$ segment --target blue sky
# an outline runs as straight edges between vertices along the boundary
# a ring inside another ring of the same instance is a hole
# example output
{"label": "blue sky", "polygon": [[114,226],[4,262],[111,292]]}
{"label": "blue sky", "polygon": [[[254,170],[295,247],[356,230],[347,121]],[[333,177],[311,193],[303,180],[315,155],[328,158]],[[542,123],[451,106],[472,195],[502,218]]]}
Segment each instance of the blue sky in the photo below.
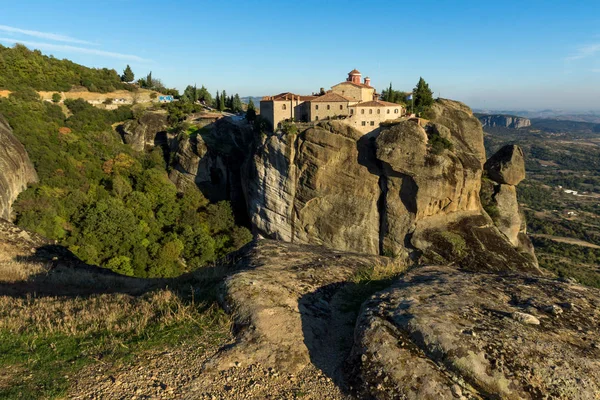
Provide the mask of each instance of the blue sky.
{"label": "blue sky", "polygon": [[586,110],[600,110],[600,1],[460,1],[312,1],[148,1],[126,0],[70,1],[24,0],[5,2],[0,13],[0,44],[9,45],[19,42],[60,58],[68,58],[87,66],[116,68],[119,72],[129,63],[139,78],[150,71],[166,85],[182,89],[188,84],[204,85],[212,92],[223,89],[230,93],[259,96],[287,91],[306,94],[342,81],[353,67],[371,77],[373,85],[380,91],[392,82],[396,89],[410,90],[422,75],[437,95],[460,100],[475,108],[526,109],[552,108]]}

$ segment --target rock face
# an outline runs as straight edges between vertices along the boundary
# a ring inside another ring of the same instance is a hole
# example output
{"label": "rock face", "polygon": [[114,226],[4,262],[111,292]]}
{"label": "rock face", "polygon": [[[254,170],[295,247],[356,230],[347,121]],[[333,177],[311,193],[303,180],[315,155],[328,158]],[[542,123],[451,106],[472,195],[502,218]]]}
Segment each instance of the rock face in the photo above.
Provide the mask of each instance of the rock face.
{"label": "rock face", "polygon": [[[191,386],[191,393],[204,393],[211,377],[233,370],[263,368],[285,377],[300,376],[317,368],[346,395],[326,398],[424,399],[534,399],[543,398],[570,399],[594,399],[600,390],[600,290],[550,279],[502,270],[497,273],[470,272],[449,266],[417,266],[402,275],[402,264],[389,263],[387,258],[331,250],[321,246],[303,245],[260,239],[239,254],[220,290],[221,302],[234,317],[237,341],[216,354],[205,366],[204,372]],[[381,272],[361,281],[356,278],[377,269]]]}
{"label": "rock face", "polygon": [[177,147],[174,151],[172,170],[169,178],[175,183],[179,190],[183,190],[187,185],[196,185],[210,201],[230,200],[239,220],[239,216],[246,215],[246,205],[243,187],[244,183],[242,176],[248,153],[252,147],[253,136],[250,125],[241,122],[237,123],[226,118],[223,118],[202,128],[198,134],[191,137],[180,135]]}
{"label": "rock face", "polygon": [[518,145],[506,145],[496,152],[485,164],[485,170],[488,176],[493,180],[501,184],[518,185],[525,177],[525,164],[523,151]]}
{"label": "rock face", "polygon": [[127,121],[122,127],[122,133],[124,142],[132,147],[135,151],[142,151],[153,148],[155,146],[168,144],[169,140],[169,136],[167,132],[168,125],[167,114],[163,112],[145,112],[136,120]]}
{"label": "rock face", "polygon": [[13,134],[11,128],[0,114],[0,218],[10,219],[12,211],[11,206],[21,192],[26,189],[28,184],[38,181],[37,174],[24,147]]}
{"label": "rock face", "polygon": [[[451,219],[456,212],[471,216],[479,215],[477,226],[493,225],[482,208],[479,194],[485,154],[481,125],[466,105],[448,100],[439,100],[432,107],[430,120],[419,123],[407,120],[386,125],[369,135],[363,135],[339,121],[323,122],[296,135],[276,134],[263,138],[248,168],[246,195],[248,213],[257,232],[268,237],[298,243],[318,244],[337,249],[372,254],[402,255],[408,250],[417,255],[427,248],[438,245],[440,241],[423,239],[434,229],[445,229],[448,225],[443,219]],[[507,252],[497,259],[515,260],[510,269],[524,260],[523,268],[531,270],[538,268],[518,256],[518,252],[498,229],[485,229],[491,248]],[[455,231],[466,247],[464,253],[474,255],[482,250],[476,239],[466,228]],[[511,165],[501,171],[515,180]],[[426,232],[419,240],[412,240],[414,234]],[[501,244],[493,247],[494,238]],[[427,221],[435,217],[435,224]],[[447,262],[461,261],[455,258]],[[445,252],[437,251],[438,256]]]}
{"label": "rock face", "polygon": [[390,288],[379,293],[364,304],[356,326],[354,355],[365,392],[378,399],[410,398],[419,399],[451,399],[466,396],[470,398],[534,399],[540,398],[593,399],[600,393],[600,310],[600,294],[598,290],[541,278],[534,278],[517,275],[469,274],[447,267],[425,267],[410,272]]}
{"label": "rock face", "polygon": [[506,128],[517,129],[530,126],[532,122],[526,118],[508,115],[491,115],[479,114],[478,117],[484,127],[502,127]]}
{"label": "rock face", "polygon": [[524,216],[520,210],[517,198],[516,185],[525,178],[525,164],[522,149],[514,145],[507,145],[502,148],[487,161],[484,166],[487,177],[482,180],[481,198],[484,208],[492,219],[497,228],[506,236],[512,245],[522,252],[529,254],[535,264],[538,264],[531,242],[526,233],[526,225]]}

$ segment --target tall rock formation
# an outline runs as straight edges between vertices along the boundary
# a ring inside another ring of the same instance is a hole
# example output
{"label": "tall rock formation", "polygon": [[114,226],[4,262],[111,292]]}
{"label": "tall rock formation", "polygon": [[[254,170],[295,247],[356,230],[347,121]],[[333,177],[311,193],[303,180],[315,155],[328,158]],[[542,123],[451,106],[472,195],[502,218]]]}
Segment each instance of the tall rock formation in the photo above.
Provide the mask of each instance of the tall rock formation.
{"label": "tall rock formation", "polygon": [[26,189],[28,184],[36,182],[38,178],[35,170],[24,147],[13,134],[11,128],[0,114],[0,218],[11,219],[11,206],[21,192]]}
{"label": "tall rock formation", "polygon": [[532,122],[527,118],[508,115],[491,115],[479,114],[478,117],[483,127],[501,127],[513,129],[517,129],[530,126]]}
{"label": "tall rock formation", "polygon": [[[466,105],[448,100],[439,100],[432,106],[430,121],[405,120],[384,125],[380,130],[366,136],[338,121],[323,122],[298,134],[276,134],[264,137],[253,157],[248,170],[246,193],[248,213],[257,232],[265,236],[297,243],[320,244],[336,249],[374,254],[401,255],[408,251],[416,255],[424,255],[428,261],[453,262],[475,269],[537,270],[537,266],[521,255],[515,247],[494,225],[482,208],[479,195],[485,155],[481,125]],[[498,257],[477,256],[480,252],[499,253]]]}

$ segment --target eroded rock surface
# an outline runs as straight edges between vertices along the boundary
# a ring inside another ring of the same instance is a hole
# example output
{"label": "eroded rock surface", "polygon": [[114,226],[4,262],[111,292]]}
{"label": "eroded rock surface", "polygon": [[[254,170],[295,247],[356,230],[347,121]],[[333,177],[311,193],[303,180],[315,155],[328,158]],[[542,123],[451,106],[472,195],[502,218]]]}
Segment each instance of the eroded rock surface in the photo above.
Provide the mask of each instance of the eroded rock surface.
{"label": "eroded rock surface", "polygon": [[166,112],[144,112],[138,119],[129,121],[123,124],[122,129],[123,139],[125,143],[130,145],[135,151],[142,151],[153,148],[154,146],[168,144],[168,138],[167,129],[169,126]]}
{"label": "eroded rock surface", "polygon": [[12,212],[12,205],[22,191],[26,189],[29,183],[37,182],[38,179],[37,174],[25,148],[13,134],[9,125],[0,114],[0,218],[10,219]]}
{"label": "eroded rock surface", "polygon": [[[245,265],[240,271],[227,278],[222,289],[224,306],[234,317],[240,330],[238,344],[222,353],[215,361],[214,366],[222,370],[239,364],[258,364],[291,373],[297,373],[317,358],[319,367],[333,371],[344,359],[337,359],[341,333],[337,331],[335,322],[344,319],[344,312],[335,307],[336,294],[358,270],[372,266],[380,257],[346,253],[320,247],[261,240],[239,261],[238,265]],[[353,325],[350,319],[350,325],[345,327],[346,331]],[[328,343],[328,337],[334,339]]]}
{"label": "eroded rock surface", "polygon": [[478,117],[484,127],[501,127],[513,129],[519,129],[525,127],[531,126],[531,121],[527,118],[508,115],[481,115],[481,113]]}
{"label": "eroded rock surface", "polygon": [[544,398],[569,399],[595,399],[600,393],[600,291],[553,280],[516,275],[502,275],[462,272],[449,267],[423,267],[410,272],[389,289],[379,293],[365,304],[356,326],[354,355],[366,393],[378,399],[450,399],[464,396],[468,398],[533,399]]}
{"label": "eroded rock surface", "polygon": [[485,170],[489,177],[497,183],[511,185],[518,185],[525,177],[525,164],[523,151],[518,145],[506,145],[496,152],[485,164]]}

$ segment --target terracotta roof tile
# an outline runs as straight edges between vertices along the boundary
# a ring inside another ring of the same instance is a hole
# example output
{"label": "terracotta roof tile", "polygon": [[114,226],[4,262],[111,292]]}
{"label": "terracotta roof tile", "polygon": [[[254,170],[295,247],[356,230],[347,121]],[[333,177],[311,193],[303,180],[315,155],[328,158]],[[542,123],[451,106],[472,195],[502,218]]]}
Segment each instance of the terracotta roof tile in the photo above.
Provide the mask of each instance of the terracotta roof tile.
{"label": "terracotta roof tile", "polygon": [[363,102],[350,106],[353,107],[402,107],[400,104],[393,103],[379,100],[372,100],[374,101]]}
{"label": "terracotta roof tile", "polygon": [[349,74],[361,74],[357,69],[353,69]]}
{"label": "terracotta roof tile", "polygon": [[375,89],[371,86],[367,85],[363,83],[356,83],[349,81],[344,81],[333,86],[340,86],[338,85],[349,84],[358,87],[364,88]]}
{"label": "terracotta roof tile", "polygon": [[317,97],[311,100],[311,102],[345,102],[354,101],[341,95],[336,93],[330,92],[329,92],[325,94]]}

